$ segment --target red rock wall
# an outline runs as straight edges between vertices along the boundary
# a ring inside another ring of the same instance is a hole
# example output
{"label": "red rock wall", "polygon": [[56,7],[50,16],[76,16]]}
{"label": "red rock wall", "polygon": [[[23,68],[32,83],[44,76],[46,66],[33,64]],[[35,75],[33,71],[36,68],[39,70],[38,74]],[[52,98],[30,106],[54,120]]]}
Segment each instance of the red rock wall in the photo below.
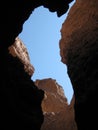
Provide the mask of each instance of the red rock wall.
{"label": "red rock wall", "polygon": [[68,68],[68,73],[72,83],[74,91],[75,97],[75,118],[78,126],[78,130],[87,130],[98,129],[97,120],[97,115],[98,111],[97,107],[98,91],[98,45],[98,1],[96,0],[77,0],[73,7],[71,9],[66,20],[65,21],[62,26],[61,33],[62,39],[61,37],[60,44],[60,53],[62,58],[62,62],[66,64]]}

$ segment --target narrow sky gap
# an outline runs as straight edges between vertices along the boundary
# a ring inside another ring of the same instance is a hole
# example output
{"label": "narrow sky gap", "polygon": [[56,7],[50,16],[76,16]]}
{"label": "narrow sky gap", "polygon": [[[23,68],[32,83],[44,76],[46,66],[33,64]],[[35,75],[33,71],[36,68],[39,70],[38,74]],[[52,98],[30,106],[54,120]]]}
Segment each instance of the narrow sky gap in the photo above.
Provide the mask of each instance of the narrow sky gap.
{"label": "narrow sky gap", "polygon": [[59,45],[59,41],[61,37],[60,30],[62,26],[62,24],[65,20],[67,15],[67,13],[62,16],[59,19],[56,14],[57,13],[52,13],[47,9],[42,6],[37,8],[32,12],[32,13],[28,20],[24,23],[23,27],[23,31],[19,34],[20,39],[23,41],[26,46],[29,53],[31,63],[34,67],[35,68],[35,72],[33,76],[32,75],[32,80],[34,81],[37,79],[42,79],[49,78],[56,79],[57,83],[63,87],[65,94],[68,100],[68,103],[70,103],[73,93],[72,86],[69,78],[67,74],[67,69],[66,65],[61,62],[60,52]]}

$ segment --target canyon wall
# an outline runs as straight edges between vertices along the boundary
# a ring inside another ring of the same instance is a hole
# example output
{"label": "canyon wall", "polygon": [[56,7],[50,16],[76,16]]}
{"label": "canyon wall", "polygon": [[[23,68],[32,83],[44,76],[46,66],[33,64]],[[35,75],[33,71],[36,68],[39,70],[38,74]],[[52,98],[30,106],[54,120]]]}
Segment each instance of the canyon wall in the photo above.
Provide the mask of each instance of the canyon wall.
{"label": "canyon wall", "polygon": [[[36,0],[15,0],[13,1],[9,0],[6,5],[6,1],[2,1],[0,5],[0,62],[0,85],[1,107],[0,118],[1,122],[0,127],[2,129],[12,129],[16,128],[17,129],[22,129],[26,128],[40,130],[44,120],[44,116],[42,110],[41,104],[44,97],[44,92],[41,88],[40,90],[31,79],[31,74],[33,74],[33,69],[31,64],[31,73],[28,74],[29,70],[25,71],[23,64],[18,57],[9,53],[8,47],[12,45],[15,41],[15,38],[21,33],[24,22],[28,19],[30,15],[34,10],[36,8],[43,5],[44,7],[49,9],[52,12],[57,12],[58,17],[67,12],[69,3],[73,0],[58,0],[56,3],[52,1],[48,0],[42,0],[44,1],[39,0],[35,1]],[[61,32],[60,49],[60,53],[62,62],[67,65],[68,70],[68,74],[72,83],[75,97],[75,102],[74,106],[75,112],[75,120],[77,124],[78,130],[85,130],[98,129],[97,120],[97,111],[98,87],[98,62],[97,64],[98,56],[98,0],[76,0],[75,4],[71,9],[66,20],[65,21],[62,26]],[[51,116],[53,116],[53,112]]]}
{"label": "canyon wall", "polygon": [[68,74],[71,80],[73,86],[75,97],[75,119],[77,123],[78,127],[78,130],[87,130],[98,129],[97,120],[97,114],[98,108],[97,110],[98,88],[98,39],[98,1],[96,0],[76,0],[75,4],[74,5],[69,12],[67,19],[66,19],[62,25],[61,32],[60,49],[60,53],[62,62],[66,64],[68,68]]}
{"label": "canyon wall", "polygon": [[[74,95],[70,104],[68,104],[67,99],[65,96],[63,88],[56,82],[57,81],[51,78],[47,78],[49,79],[45,79],[39,80],[37,79],[34,83],[38,88],[39,90],[43,90],[44,92],[44,97],[41,103],[41,106],[43,114],[44,117],[43,122],[41,126],[41,130],[55,130],[53,129],[60,130],[66,130],[64,129],[71,130],[77,130],[77,126],[75,121],[74,108]],[[18,37],[15,40],[14,44],[9,47],[9,52],[14,58],[17,57],[23,65],[24,67],[24,71],[30,76],[32,76],[34,72],[34,68],[33,65],[30,64],[30,60],[28,52],[25,45],[24,44]],[[32,119],[32,123],[34,122]],[[27,94],[26,99],[28,96]],[[22,108],[19,109],[23,109],[23,106]],[[30,115],[33,116],[34,118],[34,115]],[[35,110],[34,113],[36,112]],[[21,95],[22,97],[22,94]],[[29,103],[29,100],[28,101]],[[37,101],[36,102],[37,104]],[[32,109],[33,111],[33,108]]]}
{"label": "canyon wall", "polygon": [[[30,75],[33,71],[33,67],[29,62],[29,58],[26,49],[19,39],[17,39],[14,44],[10,47],[9,48],[7,52],[2,55],[0,55],[1,62],[0,65],[0,97],[0,120],[1,118],[0,125],[0,129],[6,129],[8,128],[12,130],[13,129],[34,129],[39,130],[42,124],[44,119],[41,104],[42,100],[44,97],[44,91],[41,91],[43,90],[37,88],[34,83],[31,79],[31,75]],[[28,64],[30,67],[30,69],[27,69]],[[2,54],[1,51],[0,54]],[[18,53],[21,52],[23,53]]]}

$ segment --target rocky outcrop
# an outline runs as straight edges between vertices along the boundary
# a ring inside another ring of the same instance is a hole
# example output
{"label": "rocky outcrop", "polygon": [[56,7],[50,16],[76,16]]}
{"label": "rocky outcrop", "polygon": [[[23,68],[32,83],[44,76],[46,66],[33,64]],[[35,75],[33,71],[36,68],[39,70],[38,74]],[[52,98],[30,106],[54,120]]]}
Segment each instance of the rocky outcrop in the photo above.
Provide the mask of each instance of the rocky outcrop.
{"label": "rocky outcrop", "polygon": [[97,120],[97,115],[98,111],[97,107],[98,91],[98,45],[98,0],[76,0],[75,4],[74,5],[69,12],[67,19],[65,21],[62,26],[61,32],[60,49],[60,53],[62,58],[62,62],[66,64],[68,68],[68,74],[71,80],[73,86],[75,97],[75,118],[77,123],[78,129],[79,130],[87,130],[98,129]]}
{"label": "rocky outcrop", "polygon": [[[6,4],[6,0],[2,1],[1,0],[0,9],[0,62],[0,97],[1,95],[0,106],[1,109],[0,114],[0,121],[1,121],[0,125],[0,129],[31,129],[40,130],[40,128],[43,122],[43,115],[41,106],[41,102],[44,96],[44,92],[43,91],[38,89],[35,85],[31,79],[31,74],[32,72],[29,74],[25,71],[24,66],[20,59],[20,57],[12,57],[16,55],[16,54],[12,56],[9,52],[8,47],[9,47],[15,42],[15,38],[21,33],[24,22],[28,19],[30,15],[34,10],[36,8],[39,6],[43,6],[47,8],[52,12],[57,12],[58,17],[59,17],[67,11],[69,7],[69,3],[73,0],[59,0],[55,2],[54,1],[50,2],[50,0],[28,0],[30,1],[24,0],[13,0],[15,1],[9,0]],[[14,51],[18,51],[14,45]]]}
{"label": "rocky outcrop", "polygon": [[20,39],[20,38],[17,37],[15,40],[14,44],[9,47],[8,50],[9,48],[9,53],[14,57],[16,57],[23,63],[25,72],[26,72],[31,76],[32,76],[34,72],[34,68],[32,64],[31,65],[29,55],[27,49],[25,45]]}
{"label": "rocky outcrop", "polygon": [[74,95],[73,98],[70,104],[68,104],[67,99],[64,94],[64,90],[63,90],[62,86],[59,85],[56,81],[56,80],[49,78],[50,79],[36,80],[35,83],[37,87],[43,90],[44,90],[45,94],[44,99],[42,102],[42,108],[44,115],[44,121],[42,125],[41,130],[55,130],[53,129],[58,130],[77,130],[77,127],[74,116]]}
{"label": "rocky outcrop", "polygon": [[[44,121],[41,127],[41,130],[55,130],[53,129],[60,130],[66,130],[64,129],[71,130],[76,130],[77,128],[74,117],[74,96],[70,105],[68,105],[67,98],[65,97],[63,88],[56,82],[56,80],[49,78],[50,79],[36,80],[34,83],[39,89],[44,91],[44,98],[41,104],[42,109],[44,118]],[[17,57],[23,65],[24,66],[24,70],[30,77],[34,72],[34,67],[30,64],[30,60],[28,52],[23,42],[17,37],[15,40],[14,44],[9,47],[9,52],[13,57]],[[21,95],[22,97],[22,94]]]}

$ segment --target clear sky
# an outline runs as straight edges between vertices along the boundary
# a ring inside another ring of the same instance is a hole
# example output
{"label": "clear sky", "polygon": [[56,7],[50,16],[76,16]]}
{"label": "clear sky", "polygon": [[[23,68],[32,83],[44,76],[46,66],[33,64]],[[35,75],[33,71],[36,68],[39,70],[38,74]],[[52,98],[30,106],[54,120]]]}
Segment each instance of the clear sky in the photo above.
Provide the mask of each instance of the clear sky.
{"label": "clear sky", "polygon": [[[67,73],[67,66],[61,62],[60,52],[59,45],[59,41],[61,37],[60,28],[61,30],[62,24],[65,20],[68,12],[62,16],[61,17],[57,17],[56,13],[48,12],[50,11],[42,6],[37,8],[32,12],[32,13],[29,18],[24,24],[22,33],[19,34],[19,37],[23,42],[26,46],[29,53],[30,60],[35,69],[35,72],[33,76],[32,75],[32,80],[34,81],[37,79],[42,79],[51,78],[56,80],[58,84],[62,86],[69,103],[72,97],[73,92],[71,83]],[[72,5],[71,3],[70,6]]]}

